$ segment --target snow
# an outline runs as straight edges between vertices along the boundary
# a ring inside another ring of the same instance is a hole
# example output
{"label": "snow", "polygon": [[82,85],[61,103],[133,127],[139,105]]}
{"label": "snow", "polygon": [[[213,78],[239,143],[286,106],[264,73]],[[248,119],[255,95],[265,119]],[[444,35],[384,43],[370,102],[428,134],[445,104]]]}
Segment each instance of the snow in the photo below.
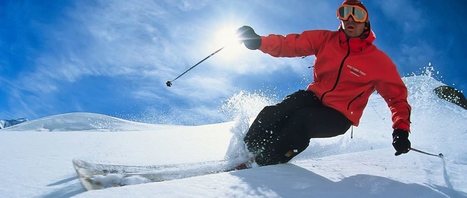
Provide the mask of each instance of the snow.
{"label": "snow", "polygon": [[208,197],[467,197],[467,150],[464,145],[467,140],[467,111],[453,104],[437,98],[431,89],[443,84],[426,75],[405,78],[410,94],[409,100],[412,106],[412,131],[410,139],[414,148],[437,154],[444,153],[444,159],[413,152],[395,157],[391,142],[391,124],[390,113],[383,99],[376,94],[372,96],[358,128],[353,128],[353,139],[350,131],[341,136],[323,139],[313,139],[307,149],[288,164],[284,164],[154,183],[135,184],[143,182],[138,178],[128,182],[135,185],[86,192],[78,180],[71,163],[72,159],[81,159],[94,162],[129,165],[145,165],[186,163],[248,157],[241,139],[255,115],[263,106],[275,102],[259,94],[240,93],[232,97],[223,108],[232,114],[232,122],[197,126],[154,125],[132,122],[94,113],[73,113],[57,115],[23,123],[0,131],[0,174],[4,177],[0,181],[0,197]]}

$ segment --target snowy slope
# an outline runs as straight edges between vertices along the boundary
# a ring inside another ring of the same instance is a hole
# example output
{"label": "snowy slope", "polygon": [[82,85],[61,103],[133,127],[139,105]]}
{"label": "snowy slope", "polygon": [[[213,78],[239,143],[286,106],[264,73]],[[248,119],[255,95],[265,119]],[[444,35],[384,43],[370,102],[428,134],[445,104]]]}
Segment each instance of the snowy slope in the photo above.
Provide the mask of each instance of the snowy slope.
{"label": "snowy slope", "polygon": [[1,129],[13,126],[27,121],[27,119],[23,118],[18,118],[18,119],[2,120],[0,120],[0,129]]}
{"label": "snowy slope", "polygon": [[[466,197],[465,191],[460,192],[446,186],[443,177],[443,167],[440,160],[431,160],[415,155],[394,159],[391,149],[378,150],[299,161],[288,164],[256,168],[252,170],[246,170],[172,181],[131,186],[100,191],[93,191],[82,194],[77,197],[145,197],[149,195],[156,197],[389,197]],[[461,171],[450,174],[462,174]],[[467,171],[464,167],[463,172]]]}
{"label": "snowy slope", "polygon": [[97,162],[103,162],[125,164],[135,164],[142,165],[190,162],[221,159],[224,155],[230,136],[229,129],[230,123],[192,127],[178,126],[173,126],[165,128],[156,127],[152,130],[133,132],[103,133],[99,131],[83,131],[56,132],[14,131],[0,132],[0,175],[4,176],[0,182],[0,197],[67,197],[85,192],[79,183],[72,167],[71,160],[77,158]]}
{"label": "snowy slope", "polygon": [[9,131],[42,131],[46,132],[55,131],[106,131],[104,132],[113,131],[139,131],[143,130],[154,129],[155,125],[134,122],[121,119],[99,114],[80,112],[75,113],[70,113],[51,116],[46,117],[16,125],[4,130]]}
{"label": "snowy slope", "polygon": [[[97,114],[81,113],[64,114],[28,122],[8,129],[0,130],[0,175],[5,176],[0,182],[0,197],[216,197],[397,197],[467,197],[467,150],[464,145],[467,140],[467,111],[450,103],[438,99],[431,90],[441,83],[428,76],[419,76],[404,79],[409,87],[412,109],[412,133],[410,137],[413,147],[435,153],[441,152],[446,156],[445,160],[413,152],[397,157],[393,155],[394,151],[391,145],[391,127],[390,113],[382,98],[377,95],[373,95],[364,114],[360,127],[354,129],[353,139],[349,132],[344,135],[333,138],[312,140],[308,149],[294,159],[291,163],[232,172],[183,179],[157,183],[151,183],[87,192],[80,186],[71,164],[73,157],[96,162],[137,165],[184,163],[223,159],[227,157],[235,157],[244,155],[242,144],[238,142],[256,112],[270,100],[254,94],[241,94],[234,96],[229,105],[237,116],[232,122],[200,126],[183,126],[151,125],[131,122]],[[103,131],[119,131],[115,133],[103,133]],[[107,123],[102,125],[95,123]]]}

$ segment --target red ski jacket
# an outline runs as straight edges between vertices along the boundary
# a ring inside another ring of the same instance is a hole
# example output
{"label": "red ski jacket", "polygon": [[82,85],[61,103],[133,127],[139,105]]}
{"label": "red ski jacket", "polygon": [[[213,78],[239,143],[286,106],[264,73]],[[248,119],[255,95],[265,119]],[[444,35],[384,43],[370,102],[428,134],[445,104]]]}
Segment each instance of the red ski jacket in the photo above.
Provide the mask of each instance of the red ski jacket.
{"label": "red ski jacket", "polygon": [[298,57],[312,55],[316,56],[313,73],[314,77],[314,81],[309,85],[307,89],[313,92],[319,97],[323,104],[337,110],[342,113],[357,127],[370,96],[375,90],[384,98],[392,113],[393,128],[401,129],[410,131],[410,114],[411,108],[407,101],[407,89],[401,79],[395,65],[387,55],[372,44],[375,39],[374,33],[370,32],[369,36],[365,39],[357,38],[348,38],[342,30],[337,31],[319,30],[306,31],[301,34],[290,34],[286,36],[276,35],[262,36],[260,50],[275,57]]}

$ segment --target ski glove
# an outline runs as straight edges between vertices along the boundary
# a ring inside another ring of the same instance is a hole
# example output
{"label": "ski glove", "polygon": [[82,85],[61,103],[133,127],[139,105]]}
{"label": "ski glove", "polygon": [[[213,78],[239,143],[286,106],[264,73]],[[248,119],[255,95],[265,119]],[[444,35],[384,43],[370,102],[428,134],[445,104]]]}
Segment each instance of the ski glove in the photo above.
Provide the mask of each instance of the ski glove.
{"label": "ski glove", "polygon": [[240,40],[248,49],[253,50],[259,49],[261,45],[261,37],[255,33],[254,29],[249,26],[241,26],[237,31],[237,35],[239,36]]}
{"label": "ski glove", "polygon": [[411,147],[411,142],[408,140],[409,132],[401,129],[395,129],[392,135],[393,136],[393,140],[392,144],[396,151],[395,155],[397,156],[402,154],[405,153],[409,152],[409,151]]}

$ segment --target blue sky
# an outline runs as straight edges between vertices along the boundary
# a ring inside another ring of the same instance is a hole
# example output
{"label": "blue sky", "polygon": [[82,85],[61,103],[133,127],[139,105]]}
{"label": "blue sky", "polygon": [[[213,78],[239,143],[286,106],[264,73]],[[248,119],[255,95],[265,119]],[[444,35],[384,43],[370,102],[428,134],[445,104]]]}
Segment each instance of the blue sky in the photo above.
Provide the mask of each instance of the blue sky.
{"label": "blue sky", "polygon": [[[128,119],[156,123],[201,124],[224,121],[228,118],[219,110],[227,99],[241,91],[270,95],[278,100],[291,92],[304,88],[312,80],[310,67],[315,57],[297,58],[274,58],[257,51],[250,51],[238,46],[227,48],[209,59],[175,82],[172,88],[165,87],[165,82],[172,79],[189,67],[225,44],[220,33],[223,29],[232,30],[243,25],[251,25],[259,35],[297,33],[312,29],[324,29],[335,30],[339,23],[334,12],[342,0],[298,0],[278,1],[256,0],[251,1],[167,0],[84,0],[80,1],[64,0],[39,1],[13,0],[2,0],[0,7],[0,119],[23,117],[33,119],[55,114],[80,111],[100,113]],[[467,25],[464,21],[467,17],[464,1],[413,0],[369,1],[363,1],[369,10],[372,27],[377,37],[375,44],[389,55],[397,65],[402,76],[417,74],[430,62],[439,73],[438,79],[463,91],[467,90],[466,43]]]}

